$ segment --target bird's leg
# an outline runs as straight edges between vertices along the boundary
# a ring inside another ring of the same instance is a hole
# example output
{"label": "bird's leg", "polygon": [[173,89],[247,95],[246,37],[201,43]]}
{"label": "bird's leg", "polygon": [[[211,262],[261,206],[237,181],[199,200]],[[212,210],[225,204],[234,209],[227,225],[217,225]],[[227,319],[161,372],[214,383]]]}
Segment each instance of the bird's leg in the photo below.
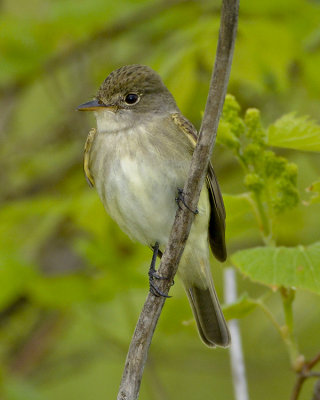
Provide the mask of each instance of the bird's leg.
{"label": "bird's leg", "polygon": [[168,279],[168,277],[163,277],[157,274],[155,267],[158,253],[159,251],[159,244],[157,241],[153,247],[153,254],[148,274],[149,276],[149,281],[150,291],[153,295],[157,297],[161,296],[164,297],[168,298],[172,297],[168,295],[161,291],[158,287],[154,282],[155,279],[161,280]]}
{"label": "bird's leg", "polygon": [[181,209],[181,207],[180,203],[183,203],[185,207],[195,215],[197,215],[199,213],[198,209],[194,210],[191,209],[186,203],[184,199],[184,194],[183,189],[177,187],[178,195],[175,199],[176,203],[177,203],[179,208]]}

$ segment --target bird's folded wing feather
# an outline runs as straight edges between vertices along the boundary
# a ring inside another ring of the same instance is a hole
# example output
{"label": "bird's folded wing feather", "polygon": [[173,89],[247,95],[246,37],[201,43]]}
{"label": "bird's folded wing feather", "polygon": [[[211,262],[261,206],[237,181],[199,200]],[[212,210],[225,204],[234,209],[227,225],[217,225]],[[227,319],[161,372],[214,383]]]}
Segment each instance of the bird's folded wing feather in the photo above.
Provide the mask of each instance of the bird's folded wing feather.
{"label": "bird's folded wing feather", "polygon": [[[217,179],[214,172],[211,162],[210,161],[208,168],[206,179],[207,188],[208,188],[211,211],[209,225],[209,240],[212,251],[216,258],[220,261],[225,261],[227,256],[226,252],[225,237],[225,221],[226,215],[222,196]],[[180,113],[170,114],[174,122],[182,133],[185,135],[195,148],[197,139],[197,132],[193,125]]]}
{"label": "bird's folded wing feather", "polygon": [[93,142],[96,135],[96,129],[92,128],[89,132],[88,136],[85,143],[84,152],[84,171],[86,179],[90,187],[94,187],[94,179],[90,171],[90,152],[92,145]]}

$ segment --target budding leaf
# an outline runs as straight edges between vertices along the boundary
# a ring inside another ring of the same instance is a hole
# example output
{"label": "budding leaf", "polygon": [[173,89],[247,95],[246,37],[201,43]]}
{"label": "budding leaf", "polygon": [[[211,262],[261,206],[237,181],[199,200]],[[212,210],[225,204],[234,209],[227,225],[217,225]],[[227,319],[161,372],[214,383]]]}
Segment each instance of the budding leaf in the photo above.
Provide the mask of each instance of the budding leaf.
{"label": "budding leaf", "polygon": [[240,111],[240,106],[233,95],[227,94],[223,110],[222,117],[218,129],[217,141],[222,144],[231,149],[237,151],[240,146],[239,138],[243,133],[245,128],[244,123],[242,119],[239,115]]}
{"label": "budding leaf", "polygon": [[[240,117],[240,106],[232,95],[227,95],[218,134],[219,142],[231,150],[239,161],[245,173],[244,183],[247,188],[260,203],[259,207],[273,220],[279,214],[296,206],[299,202],[299,195],[297,187],[297,166],[268,148],[271,138],[276,142],[293,139],[294,143],[302,139],[301,131],[309,141],[311,137],[316,141],[320,139],[314,135],[320,128],[306,117],[299,118],[292,114],[285,115],[267,130],[262,125],[259,109],[250,108],[245,113],[244,118]],[[267,140],[267,131],[269,135],[269,144]]]}
{"label": "budding leaf", "polygon": [[258,143],[264,144],[266,138],[266,134],[264,129],[262,127],[260,115],[260,111],[256,109],[252,108],[251,108],[246,111],[244,121],[247,128],[247,137],[253,140],[253,142]]}

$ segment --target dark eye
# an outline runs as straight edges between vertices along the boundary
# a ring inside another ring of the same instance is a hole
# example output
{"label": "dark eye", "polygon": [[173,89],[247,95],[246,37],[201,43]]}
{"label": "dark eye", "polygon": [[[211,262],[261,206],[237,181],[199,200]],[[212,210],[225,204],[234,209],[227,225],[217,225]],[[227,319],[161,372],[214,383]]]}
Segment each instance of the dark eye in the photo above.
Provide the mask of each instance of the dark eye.
{"label": "dark eye", "polygon": [[130,105],[136,103],[138,101],[139,97],[137,94],[132,93],[128,94],[125,98],[125,102]]}

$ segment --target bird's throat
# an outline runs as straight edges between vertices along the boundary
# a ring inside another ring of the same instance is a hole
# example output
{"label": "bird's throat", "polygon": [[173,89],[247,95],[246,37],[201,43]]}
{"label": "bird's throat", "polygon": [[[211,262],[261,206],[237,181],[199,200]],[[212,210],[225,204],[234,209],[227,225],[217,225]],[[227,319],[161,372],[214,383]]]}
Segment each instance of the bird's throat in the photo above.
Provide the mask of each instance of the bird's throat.
{"label": "bird's throat", "polygon": [[134,120],[129,110],[121,111],[116,111],[116,112],[109,110],[98,110],[100,111],[95,111],[95,115],[97,123],[97,129],[99,133],[116,133],[120,131],[124,131],[132,128]]}

